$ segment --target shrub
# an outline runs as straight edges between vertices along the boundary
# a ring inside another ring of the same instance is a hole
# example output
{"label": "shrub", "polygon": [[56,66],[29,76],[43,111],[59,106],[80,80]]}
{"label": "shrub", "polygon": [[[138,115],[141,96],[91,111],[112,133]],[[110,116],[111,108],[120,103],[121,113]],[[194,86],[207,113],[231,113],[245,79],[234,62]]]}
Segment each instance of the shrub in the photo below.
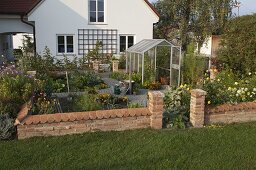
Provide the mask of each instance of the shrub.
{"label": "shrub", "polygon": [[190,44],[187,48],[187,54],[184,55],[182,72],[183,74],[183,79],[184,83],[192,85],[194,87],[203,79],[205,70],[207,70],[206,66],[206,57],[196,55],[194,51],[195,51],[195,49],[194,44]]}
{"label": "shrub", "polygon": [[113,72],[110,76],[110,78],[115,79],[120,81],[126,79],[127,77],[126,73],[120,72]]}
{"label": "shrub", "polygon": [[32,94],[34,86],[34,82],[33,79],[28,76],[23,74],[20,72],[16,70],[14,66],[10,66],[13,68],[11,69],[8,67],[4,69],[4,67],[0,73],[0,115],[3,114],[9,114],[12,118],[16,117],[21,105],[28,101]]}
{"label": "shrub", "polygon": [[241,75],[236,75],[231,71],[222,71],[216,78],[215,80],[211,80],[207,77],[204,82],[203,88],[206,92],[207,90],[206,103],[209,105],[218,105],[226,103],[236,104],[241,102],[254,101],[256,97],[256,89],[255,85],[256,81],[256,74],[254,73],[255,74],[249,73],[245,78],[245,74],[242,79],[240,79]]}
{"label": "shrub", "polygon": [[143,107],[141,104],[137,103],[128,103],[128,108],[139,108]]}
{"label": "shrub", "polygon": [[223,64],[218,66],[221,67],[224,65],[224,68],[231,69],[237,73],[247,74],[250,72],[255,72],[256,70],[255,63],[256,65],[256,60],[255,56],[256,52],[256,36],[255,32],[256,18],[256,14],[252,14],[254,15],[249,15],[245,16],[237,17],[233,19],[228,23],[226,27],[225,32],[222,36],[222,40],[221,44],[222,48],[219,51],[217,57],[218,63]]}
{"label": "shrub", "polygon": [[123,55],[121,55],[119,59],[119,68],[122,69],[126,69],[126,57]]}
{"label": "shrub", "polygon": [[101,105],[97,100],[97,95],[93,94],[85,93],[85,94],[78,96],[75,97],[73,103],[73,107],[74,111],[89,111],[100,110],[102,109]]}
{"label": "shrub", "polygon": [[14,136],[15,130],[14,123],[14,119],[10,118],[8,114],[3,114],[5,115],[0,115],[0,140],[6,140],[10,139]]}
{"label": "shrub", "polygon": [[51,114],[57,112],[57,108],[56,107],[57,103],[55,99],[52,98],[52,94],[53,90],[52,85],[52,79],[47,79],[43,80],[36,80],[35,85],[34,91],[31,102],[31,106],[30,110],[31,110],[33,114]]}
{"label": "shrub", "polygon": [[99,85],[103,83],[103,80],[96,74],[92,72],[80,73],[81,72],[76,72],[72,74],[71,73],[70,80],[70,85],[71,89],[73,88],[75,90],[83,90],[87,88],[85,87],[93,87],[97,85]]}
{"label": "shrub", "polygon": [[[138,84],[141,84],[142,80],[142,74],[141,73],[137,73],[133,72],[131,76],[131,79]],[[129,75],[127,75],[128,77],[129,80]]]}
{"label": "shrub", "polygon": [[55,99],[51,99],[51,98],[48,99],[44,97],[44,94],[40,94],[42,95],[37,98],[37,99],[33,101],[32,106],[30,110],[31,110],[33,114],[39,115],[44,114],[52,114],[58,112],[56,108],[57,103]]}
{"label": "shrub", "polygon": [[62,61],[63,65],[62,63],[62,69],[67,70],[77,70],[78,68],[78,62],[79,62],[77,57],[75,55],[71,61],[67,56],[64,55],[64,59]]}
{"label": "shrub", "polygon": [[51,55],[49,48],[45,47],[45,49],[43,53],[43,55],[35,55],[37,56],[30,55],[26,55],[19,57],[17,65],[18,65],[18,68],[24,72],[31,70],[32,70],[36,71],[38,75],[43,74],[45,74],[52,70],[55,70],[56,68],[55,63],[53,63],[57,60]]}
{"label": "shrub", "polygon": [[146,81],[143,86],[145,88],[151,90],[157,90],[161,89],[161,84],[162,83],[158,82],[153,81],[155,82]]}
{"label": "shrub", "polygon": [[97,101],[102,104],[103,109],[109,109],[122,108],[123,106],[127,106],[128,100],[128,98],[126,97],[118,97],[105,93],[103,94],[99,94],[97,98]]}
{"label": "shrub", "polygon": [[181,85],[181,86],[175,89],[170,89],[166,94],[165,92],[164,103],[165,110],[164,115],[164,123],[166,127],[172,127],[181,128],[185,128],[185,126],[189,119],[190,99],[190,94],[189,90],[190,90],[189,86],[185,85]]}

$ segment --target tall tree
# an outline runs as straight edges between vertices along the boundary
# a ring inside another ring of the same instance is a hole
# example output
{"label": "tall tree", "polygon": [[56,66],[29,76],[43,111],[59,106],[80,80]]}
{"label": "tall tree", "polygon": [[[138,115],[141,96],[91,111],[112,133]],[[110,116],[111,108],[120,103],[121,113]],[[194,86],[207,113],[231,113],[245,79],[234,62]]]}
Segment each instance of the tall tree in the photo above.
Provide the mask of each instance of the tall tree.
{"label": "tall tree", "polygon": [[155,38],[164,38],[170,40],[179,38],[179,42],[182,46],[186,50],[186,46],[190,43],[192,39],[197,42],[200,48],[207,37],[211,35],[212,33],[216,34],[220,34],[229,18],[232,16],[232,10],[233,0],[160,0],[155,3],[156,8],[157,8],[161,15],[159,23],[155,26]]}

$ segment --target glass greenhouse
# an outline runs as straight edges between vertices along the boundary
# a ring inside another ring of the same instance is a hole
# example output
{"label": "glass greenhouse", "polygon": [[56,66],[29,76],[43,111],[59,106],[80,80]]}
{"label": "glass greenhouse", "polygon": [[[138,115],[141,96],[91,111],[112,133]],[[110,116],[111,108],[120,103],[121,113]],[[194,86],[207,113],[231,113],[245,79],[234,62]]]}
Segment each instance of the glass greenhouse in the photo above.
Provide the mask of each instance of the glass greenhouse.
{"label": "glass greenhouse", "polygon": [[158,81],[165,85],[176,86],[180,85],[181,70],[180,72],[181,64],[181,46],[176,46],[164,39],[145,39],[127,49],[126,54],[126,72],[130,74],[130,86],[131,84],[131,73],[136,72],[141,74],[142,78],[142,84],[149,82]]}

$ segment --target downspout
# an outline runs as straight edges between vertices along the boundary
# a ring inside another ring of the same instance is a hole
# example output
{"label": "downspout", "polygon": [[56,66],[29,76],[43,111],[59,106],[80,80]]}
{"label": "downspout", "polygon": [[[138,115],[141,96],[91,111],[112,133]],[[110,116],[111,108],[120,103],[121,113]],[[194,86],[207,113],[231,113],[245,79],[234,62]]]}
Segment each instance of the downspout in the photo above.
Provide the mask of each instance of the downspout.
{"label": "downspout", "polygon": [[22,14],[21,17],[21,22],[30,26],[33,28],[33,32],[34,46],[34,55],[35,57],[37,53],[36,52],[36,34],[35,25],[32,23],[25,20],[24,19],[24,14]]}
{"label": "downspout", "polygon": [[153,39],[157,38],[156,37],[155,32],[155,26],[160,22],[155,22],[157,23],[153,23]]}

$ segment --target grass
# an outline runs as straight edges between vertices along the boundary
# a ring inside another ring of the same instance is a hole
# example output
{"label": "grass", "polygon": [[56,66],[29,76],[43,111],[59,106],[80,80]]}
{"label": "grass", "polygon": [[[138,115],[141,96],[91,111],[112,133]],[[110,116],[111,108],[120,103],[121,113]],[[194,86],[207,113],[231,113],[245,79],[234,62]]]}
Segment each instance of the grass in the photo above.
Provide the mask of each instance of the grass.
{"label": "grass", "polygon": [[0,141],[0,169],[226,169],[256,169],[256,123],[247,123],[245,124],[239,124],[216,128],[189,129],[183,130],[142,130],[119,132],[101,132],[78,135],[58,137],[36,138],[18,141]]}

